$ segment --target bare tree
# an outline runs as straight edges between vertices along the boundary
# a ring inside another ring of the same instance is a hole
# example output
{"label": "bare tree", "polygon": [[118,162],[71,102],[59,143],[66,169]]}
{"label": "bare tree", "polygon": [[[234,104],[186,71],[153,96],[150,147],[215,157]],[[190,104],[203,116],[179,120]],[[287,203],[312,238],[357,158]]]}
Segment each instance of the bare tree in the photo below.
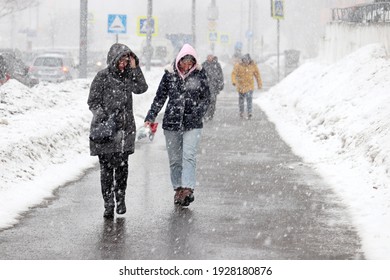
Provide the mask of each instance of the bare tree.
{"label": "bare tree", "polygon": [[28,8],[33,7],[39,4],[39,0],[0,0],[0,18],[4,17],[17,11],[20,11]]}

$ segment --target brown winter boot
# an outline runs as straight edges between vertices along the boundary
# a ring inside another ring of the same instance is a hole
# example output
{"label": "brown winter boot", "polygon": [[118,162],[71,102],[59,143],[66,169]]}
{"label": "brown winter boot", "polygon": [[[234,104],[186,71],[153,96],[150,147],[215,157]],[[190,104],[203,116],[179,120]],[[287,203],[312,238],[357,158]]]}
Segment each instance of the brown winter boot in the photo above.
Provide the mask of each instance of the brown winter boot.
{"label": "brown winter boot", "polygon": [[183,188],[181,196],[181,205],[184,206],[189,206],[194,200],[193,189],[189,188]]}
{"label": "brown winter boot", "polygon": [[174,200],[174,204],[181,204],[182,198],[182,194],[183,188],[179,187],[175,190]]}

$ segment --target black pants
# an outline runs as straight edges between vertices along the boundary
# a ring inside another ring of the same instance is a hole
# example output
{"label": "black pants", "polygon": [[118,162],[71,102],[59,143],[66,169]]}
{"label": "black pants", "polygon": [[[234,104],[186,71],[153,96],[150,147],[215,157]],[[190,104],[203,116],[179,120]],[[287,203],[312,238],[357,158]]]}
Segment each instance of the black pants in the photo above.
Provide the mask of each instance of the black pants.
{"label": "black pants", "polygon": [[207,120],[211,120],[213,119],[216,108],[217,94],[219,93],[211,93],[210,98],[210,103],[207,111],[205,115],[205,119]]}
{"label": "black pants", "polygon": [[129,153],[114,153],[110,154],[104,154],[97,156],[99,157],[101,182],[101,189],[105,208],[115,208],[115,200],[118,204],[118,202],[124,201],[127,186],[128,168],[128,159]]}

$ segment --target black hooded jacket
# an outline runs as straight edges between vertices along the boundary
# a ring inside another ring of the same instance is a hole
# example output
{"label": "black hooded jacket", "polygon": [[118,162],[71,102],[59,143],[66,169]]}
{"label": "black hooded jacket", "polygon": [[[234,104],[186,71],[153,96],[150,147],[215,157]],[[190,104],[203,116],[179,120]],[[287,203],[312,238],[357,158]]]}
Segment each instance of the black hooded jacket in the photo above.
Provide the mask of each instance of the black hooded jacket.
{"label": "black hooded jacket", "polygon": [[223,72],[221,66],[216,57],[213,57],[215,58],[211,61],[206,60],[202,65],[203,69],[205,69],[206,75],[208,79],[209,83],[210,92],[216,95],[220,93],[219,92],[223,90],[224,86],[224,79]]}
{"label": "black hooded jacket", "polygon": [[[87,104],[94,115],[91,123],[91,127],[113,115],[118,130],[115,135],[113,141],[101,145],[90,140],[90,151],[91,155],[107,154],[117,152],[126,152],[130,154],[134,152],[134,147],[136,128],[133,111],[133,103],[132,94],[141,94],[147,91],[148,87],[143,74],[139,66],[139,58],[125,45],[117,43],[110,47],[107,57],[107,67],[97,73],[91,85]],[[129,55],[135,58],[137,67],[132,69],[129,63],[122,74],[117,67],[118,60],[124,55]]]}
{"label": "black hooded jacket", "polygon": [[164,76],[163,76],[151,107],[145,119],[147,121],[153,122],[164,105],[168,98],[168,101],[164,115],[162,129],[170,131],[185,131],[203,127],[203,117],[209,105],[210,99],[210,93],[206,75],[205,72],[200,65],[197,65],[195,70],[190,73],[184,80],[179,76],[177,69],[174,68],[175,62],[173,64],[166,68]]}

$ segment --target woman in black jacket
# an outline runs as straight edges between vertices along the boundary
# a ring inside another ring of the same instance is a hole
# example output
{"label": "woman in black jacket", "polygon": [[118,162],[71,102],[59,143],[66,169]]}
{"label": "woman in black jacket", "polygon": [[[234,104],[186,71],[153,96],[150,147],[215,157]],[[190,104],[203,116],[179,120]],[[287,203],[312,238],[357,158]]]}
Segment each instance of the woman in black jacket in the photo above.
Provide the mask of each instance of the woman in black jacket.
{"label": "woman in black jacket", "polygon": [[105,206],[104,218],[112,218],[114,215],[115,201],[117,206],[116,210],[117,214],[124,214],[126,211],[125,198],[125,193],[127,185],[128,169],[128,156],[134,152],[136,127],[134,118],[132,94],[140,94],[146,92],[148,86],[139,65],[138,57],[125,45],[117,43],[111,46],[107,56],[107,67],[97,73],[91,85],[88,101],[89,108],[93,114],[93,118],[91,124],[91,131],[100,123],[112,118],[115,124],[115,131],[111,138],[104,141],[90,140],[90,152],[92,156],[98,156],[100,165],[101,175],[101,188]]}
{"label": "woman in black jacket", "polygon": [[196,184],[196,155],[200,140],[203,123],[203,118],[207,110],[210,100],[210,94],[209,87],[205,73],[198,61],[196,52],[192,46],[185,44],[182,48],[173,64],[167,68],[163,76],[150,109],[145,119],[145,127],[154,122],[158,114],[168,98],[168,101],[163,119],[163,126],[170,165],[171,182],[175,193],[174,200],[175,204],[187,206],[194,200],[193,192]]}

